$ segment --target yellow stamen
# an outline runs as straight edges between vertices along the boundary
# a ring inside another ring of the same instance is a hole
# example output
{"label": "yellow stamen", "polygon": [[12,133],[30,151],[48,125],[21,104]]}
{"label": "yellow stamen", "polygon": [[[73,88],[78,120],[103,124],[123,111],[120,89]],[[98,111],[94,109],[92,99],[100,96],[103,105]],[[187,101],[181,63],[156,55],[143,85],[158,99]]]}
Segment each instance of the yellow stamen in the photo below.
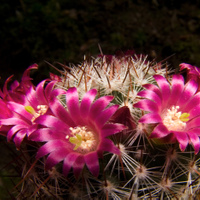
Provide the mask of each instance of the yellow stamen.
{"label": "yellow stamen", "polygon": [[188,113],[183,113],[179,118],[182,122],[186,122],[190,120],[189,119],[190,114]]}
{"label": "yellow stamen", "polygon": [[25,110],[31,114],[33,114],[33,116],[36,112],[32,106],[25,106]]}
{"label": "yellow stamen", "polygon": [[82,141],[82,139],[81,135],[77,134],[75,135],[77,136],[71,137],[70,136],[69,141],[73,144],[75,144],[75,146],[73,150],[77,150],[81,145]]}

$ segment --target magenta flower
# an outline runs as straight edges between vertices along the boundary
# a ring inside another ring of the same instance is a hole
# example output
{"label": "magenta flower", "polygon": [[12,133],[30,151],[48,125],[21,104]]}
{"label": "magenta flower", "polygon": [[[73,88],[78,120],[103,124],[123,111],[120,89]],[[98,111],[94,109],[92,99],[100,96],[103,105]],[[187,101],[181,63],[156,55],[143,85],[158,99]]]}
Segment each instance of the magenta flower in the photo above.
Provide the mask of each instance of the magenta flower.
{"label": "magenta flower", "polygon": [[165,78],[159,75],[155,75],[154,77],[158,85],[148,84],[144,86],[147,90],[142,91],[137,94],[140,96],[146,98],[146,99],[141,100],[133,106],[149,112],[140,118],[139,122],[143,123],[156,124],[149,138],[158,138],[165,142],[174,142],[178,141],[180,149],[184,151],[189,142],[193,145],[196,155],[199,151],[200,145],[199,134],[200,136],[200,94],[197,90],[199,85],[192,79],[185,84],[182,75],[174,75],[170,84]]}
{"label": "magenta flower", "polygon": [[[58,89],[53,89],[55,82],[49,82],[45,88],[45,82],[47,81],[41,81],[35,89],[31,84],[29,88],[26,92],[26,94],[22,94],[23,96],[23,101],[24,102],[20,103],[12,101],[7,101],[7,105],[10,111],[12,111],[12,116],[5,118],[7,117],[2,117],[0,120],[1,125],[5,126],[10,127],[7,134],[7,140],[10,141],[13,139],[17,148],[19,148],[22,142],[26,136],[28,136],[34,131],[38,128],[38,124],[35,123],[35,119],[41,115],[45,114],[46,113],[51,113],[48,102],[51,97],[53,96],[64,93],[62,90]],[[18,99],[22,99],[22,98],[18,98]]]}
{"label": "magenta flower", "polygon": [[0,90],[0,97],[5,101],[12,101],[20,103],[23,103],[25,99],[25,96],[26,92],[31,88],[29,87],[33,87],[33,85],[31,81],[32,80],[30,77],[30,71],[33,69],[37,69],[38,67],[38,65],[37,64],[33,64],[24,71],[20,84],[19,82],[15,80],[11,85],[9,91],[7,88],[8,83],[10,82],[13,76],[10,76],[6,81],[3,88],[3,91]]}
{"label": "magenta flower", "polygon": [[[195,66],[193,66],[189,64],[185,63],[181,63],[180,66],[180,71],[184,70],[185,68],[187,71],[187,80],[193,79],[194,80],[199,84],[200,84],[200,68],[199,68]],[[200,88],[198,88],[198,92],[200,89]]]}
{"label": "magenta flower", "polygon": [[39,150],[37,154],[37,159],[49,154],[46,163],[46,169],[50,169],[58,163],[63,161],[63,171],[64,175],[67,175],[72,167],[73,165],[73,171],[75,176],[78,177],[85,164],[94,176],[98,176],[99,172],[99,165],[98,158],[102,157],[104,150],[116,154],[120,154],[119,150],[110,139],[106,138],[109,136],[119,132],[125,128],[125,125],[114,123],[108,123],[108,121],[118,108],[118,105],[113,105],[107,108],[106,107],[114,97],[110,96],[104,96],[93,102],[97,93],[97,89],[92,89],[85,94],[81,102],[79,102],[79,96],[76,88],[71,88],[67,90],[66,97],[66,108],[55,98],[50,101],[50,108],[55,116],[47,115],[43,115],[34,120],[44,128],[39,129],[30,136],[30,139],[35,141],[46,142]]}

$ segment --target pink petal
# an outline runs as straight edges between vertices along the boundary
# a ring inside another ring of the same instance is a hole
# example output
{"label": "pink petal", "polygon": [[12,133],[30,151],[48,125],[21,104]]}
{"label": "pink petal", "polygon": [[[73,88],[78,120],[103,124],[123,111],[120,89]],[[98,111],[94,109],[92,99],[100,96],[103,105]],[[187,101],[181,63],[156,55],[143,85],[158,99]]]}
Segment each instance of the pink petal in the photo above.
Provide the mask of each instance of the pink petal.
{"label": "pink petal", "polygon": [[65,123],[57,118],[53,116],[49,115],[42,115],[40,116],[37,118],[36,117],[35,123],[41,124],[41,125],[49,127],[53,129],[59,129],[59,131],[61,131],[65,132],[66,130],[66,135],[69,131],[70,126],[67,125],[67,120],[69,119],[66,119],[66,123]]}
{"label": "pink petal", "polygon": [[26,135],[26,130],[24,129],[22,130],[21,130],[18,132],[17,133],[14,138],[14,142],[17,148],[19,149],[21,144],[21,143],[25,137]]}
{"label": "pink petal", "polygon": [[87,118],[88,114],[89,114],[89,110],[93,101],[94,101],[95,97],[97,93],[97,90],[95,89],[91,89],[93,90],[88,91],[84,96],[81,102],[80,109],[80,115],[81,113],[82,117]]}
{"label": "pink petal", "polygon": [[183,132],[173,131],[173,133],[175,136],[179,144],[179,146],[182,152],[183,151],[184,151],[188,144],[189,139],[188,138],[187,133]]}
{"label": "pink petal", "polygon": [[165,125],[164,126],[161,122],[161,124],[158,124],[154,129],[150,136],[150,138],[161,138],[165,137],[170,134],[168,130]]}
{"label": "pink petal", "polygon": [[8,102],[8,104],[7,104],[9,109],[17,113],[22,116],[28,120],[31,120],[33,118],[33,114],[30,113],[25,110],[25,106],[18,103],[12,102]]}
{"label": "pink petal", "polygon": [[158,113],[149,113],[147,114],[146,114],[139,119],[139,122],[142,123],[157,123],[162,122],[162,119]]}
{"label": "pink petal", "polygon": [[7,140],[10,141],[15,134],[22,129],[26,128],[22,125],[15,125],[17,126],[13,126],[8,132],[7,136]]}
{"label": "pink petal", "polygon": [[127,128],[127,127],[121,124],[114,123],[116,124],[105,124],[101,130],[101,133],[102,137],[107,137],[117,133]]}
{"label": "pink petal", "polygon": [[73,171],[76,178],[78,178],[85,164],[84,157],[83,155],[80,155],[75,161],[73,165]]}
{"label": "pink petal", "polygon": [[161,99],[154,91],[150,90],[144,90],[140,92],[136,95],[152,100],[158,104],[158,106],[161,105]]}
{"label": "pink petal", "polygon": [[63,164],[63,173],[66,177],[67,176],[71,168],[74,164],[74,163],[79,156],[79,154],[77,153],[72,152],[68,154],[65,158]]}
{"label": "pink petal", "polygon": [[200,126],[200,116],[196,116],[198,117],[192,119],[187,122],[187,130]]}
{"label": "pink petal", "polygon": [[67,111],[59,101],[57,98],[55,98],[49,102],[50,106],[50,108],[56,117],[57,117],[64,122],[68,124],[68,126],[72,127],[76,126],[75,122],[72,119],[70,115]]}
{"label": "pink petal", "polygon": [[157,93],[157,95],[161,100],[162,96],[160,89],[155,85],[153,84],[146,84],[142,86],[147,89],[149,90],[147,91],[151,91],[155,93],[156,95]]}
{"label": "pink petal", "polygon": [[60,140],[53,140],[51,141],[50,141],[45,144],[41,147],[39,149],[36,156],[37,159],[42,157],[56,150],[64,148],[62,149],[66,149],[68,147],[67,142],[64,142]]}
{"label": "pink petal", "polygon": [[134,104],[134,107],[136,107],[146,111],[157,112],[155,113],[159,112],[159,106],[160,108],[161,104],[156,103],[153,101],[146,99],[142,99],[144,100],[141,100],[137,103]]}
{"label": "pink petal", "polygon": [[118,109],[118,105],[115,105],[111,106],[108,108],[102,111],[99,115],[100,116],[97,116],[96,120],[96,124],[97,124],[99,128],[103,126],[110,118],[116,111]]}
{"label": "pink petal", "polygon": [[[198,105],[191,110],[187,112],[190,114],[189,118],[192,119],[200,115],[200,104]],[[186,106],[186,108],[187,108],[187,107]]]}
{"label": "pink petal", "polygon": [[63,160],[65,160],[63,159],[67,156],[68,152],[69,151],[67,151],[63,148],[61,149],[59,149],[52,152],[50,154],[47,158],[46,163],[45,161],[45,166],[46,170],[49,170],[50,169],[57,164]]}
{"label": "pink petal", "polygon": [[188,131],[188,136],[194,148],[195,152],[196,155],[199,151],[200,147],[200,140],[198,136],[194,131],[190,131],[189,133]]}
{"label": "pink petal", "polygon": [[154,77],[162,93],[162,101],[163,107],[165,107],[169,99],[170,95],[171,91],[170,93],[170,87],[168,82],[163,76],[159,75],[154,75]]}
{"label": "pink petal", "polygon": [[190,82],[189,80],[185,86],[185,88],[179,99],[179,102],[178,100],[177,105],[179,105],[181,107],[187,102],[189,101],[192,96],[196,93],[198,87],[197,83],[193,80],[191,78]]}
{"label": "pink petal", "polygon": [[179,75],[173,75],[171,87],[171,93],[169,105],[170,106],[176,105],[177,102],[184,89],[184,80],[183,76]]}
{"label": "pink petal", "polygon": [[92,174],[96,177],[98,176],[99,172],[99,164],[97,152],[92,152],[87,154],[84,156],[84,158],[85,162],[88,168]]}
{"label": "pink petal", "polygon": [[104,138],[99,147],[100,155],[103,151],[107,151],[110,152],[114,154],[118,154],[119,156],[120,152],[119,150],[110,139]]}
{"label": "pink petal", "polygon": [[18,118],[12,117],[14,118],[0,119],[1,125],[24,125],[24,129],[26,127],[27,129],[30,125],[30,124],[19,118]]}
{"label": "pink petal", "polygon": [[65,140],[67,135],[62,132],[57,131],[56,133],[50,128],[41,128],[37,130],[31,134],[28,138],[29,140],[41,142],[53,140]]}
{"label": "pink petal", "polygon": [[74,119],[72,120],[79,124],[80,113],[79,102],[79,98],[77,90],[74,86],[73,88],[69,88],[67,91],[66,99],[67,109],[68,109],[72,119]]}
{"label": "pink petal", "polygon": [[200,93],[198,93],[195,95],[186,102],[185,103],[185,104],[181,109],[182,112],[188,112],[189,114],[190,110],[191,110],[200,104]]}
{"label": "pink petal", "polygon": [[93,103],[89,112],[89,116],[91,119],[95,119],[110,102],[115,97],[111,96],[104,96],[102,97],[101,97],[98,99]]}

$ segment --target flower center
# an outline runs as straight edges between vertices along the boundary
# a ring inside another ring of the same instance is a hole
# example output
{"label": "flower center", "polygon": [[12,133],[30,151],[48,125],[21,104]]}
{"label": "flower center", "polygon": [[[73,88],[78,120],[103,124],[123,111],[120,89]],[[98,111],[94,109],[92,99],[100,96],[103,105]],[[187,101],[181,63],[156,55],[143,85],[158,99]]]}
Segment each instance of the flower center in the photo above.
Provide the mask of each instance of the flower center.
{"label": "flower center", "polygon": [[48,106],[46,105],[39,105],[38,104],[37,109],[36,111],[32,106],[25,106],[25,110],[33,115],[33,118],[31,120],[32,122],[38,117],[41,115],[45,114],[48,108]]}
{"label": "flower center", "polygon": [[189,113],[186,113],[178,112],[179,106],[172,106],[171,109],[166,109],[168,110],[164,113],[163,122],[163,123],[168,129],[169,130],[181,131],[185,129],[186,123],[189,119]]}
{"label": "flower center", "polygon": [[69,142],[73,144],[75,144],[75,146],[73,150],[75,150],[80,153],[87,153],[93,151],[97,148],[97,141],[95,137],[94,132],[91,131],[87,129],[88,128],[84,126],[80,127],[79,126],[75,127],[70,127],[70,129],[72,137],[66,136],[66,140],[67,139],[69,138]]}

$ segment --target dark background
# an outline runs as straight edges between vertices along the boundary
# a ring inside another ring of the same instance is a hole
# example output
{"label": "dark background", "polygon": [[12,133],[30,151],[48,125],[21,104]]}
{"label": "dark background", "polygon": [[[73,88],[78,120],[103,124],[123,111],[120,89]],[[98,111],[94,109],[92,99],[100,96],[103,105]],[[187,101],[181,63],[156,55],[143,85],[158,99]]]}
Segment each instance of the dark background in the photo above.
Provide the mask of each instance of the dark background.
{"label": "dark background", "polygon": [[179,63],[186,62],[200,67],[200,2],[197,0],[188,1],[166,0],[137,0],[135,1],[127,0],[55,0],[1,0],[0,9],[0,85],[2,86],[6,78],[15,73],[15,78],[19,79],[23,71],[30,65],[34,63],[38,63],[40,68],[35,77],[42,79],[47,77],[50,70],[53,70],[43,61],[46,60],[51,63],[58,61],[65,64],[72,63],[80,63],[83,59],[83,55],[90,55],[95,56],[100,53],[98,45],[100,45],[104,54],[113,54],[117,51],[135,50],[136,54],[148,54],[150,59],[156,58],[157,62],[171,56],[167,61],[172,67],[178,67]]}

